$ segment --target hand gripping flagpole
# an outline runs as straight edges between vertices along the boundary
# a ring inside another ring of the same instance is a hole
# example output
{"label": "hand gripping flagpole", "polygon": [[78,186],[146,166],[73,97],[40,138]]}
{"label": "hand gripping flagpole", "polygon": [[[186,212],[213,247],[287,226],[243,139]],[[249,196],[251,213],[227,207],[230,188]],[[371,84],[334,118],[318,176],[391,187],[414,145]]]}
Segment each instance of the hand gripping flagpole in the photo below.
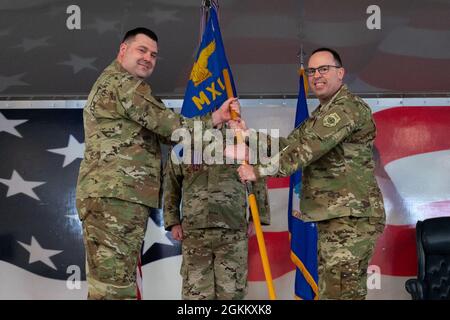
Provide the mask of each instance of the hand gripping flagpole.
{"label": "hand gripping flagpole", "polygon": [[[260,221],[259,212],[252,184],[250,181],[246,181],[246,185],[248,196],[248,200],[255,228],[257,240],[258,244],[263,267],[264,272],[269,294],[269,298],[274,301],[276,298],[271,272],[270,265],[268,259],[265,243]],[[228,69],[224,69],[223,72],[227,96],[229,98],[233,97],[233,92],[229,73]],[[245,143],[241,133],[239,131],[237,134],[237,140],[238,144]],[[238,115],[232,110],[231,115],[233,120],[237,119]],[[245,160],[243,164],[248,164]]]}

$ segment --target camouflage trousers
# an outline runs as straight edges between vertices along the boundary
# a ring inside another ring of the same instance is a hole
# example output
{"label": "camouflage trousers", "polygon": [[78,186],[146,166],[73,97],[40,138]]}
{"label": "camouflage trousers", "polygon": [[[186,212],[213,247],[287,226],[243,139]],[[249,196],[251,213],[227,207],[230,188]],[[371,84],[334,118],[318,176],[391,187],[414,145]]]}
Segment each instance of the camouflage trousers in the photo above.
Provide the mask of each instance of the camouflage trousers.
{"label": "camouflage trousers", "polygon": [[210,228],[206,229],[190,230],[183,231],[182,252],[183,257],[181,271],[183,281],[182,286],[182,298],[188,300],[218,299],[220,300],[243,299],[246,293],[247,287],[247,270],[248,240],[246,232],[235,230],[220,228]]}
{"label": "camouflage trousers", "polygon": [[149,211],[148,207],[114,198],[89,198],[77,201],[77,209],[83,225],[84,241],[86,253],[86,274],[88,286],[88,299],[136,299],[136,271],[138,258],[145,232]]}
{"label": "camouflage trousers", "polygon": [[318,227],[319,275],[319,299],[342,299],[361,300],[365,299],[367,292],[367,270],[369,261],[372,256],[375,244],[378,237],[382,232],[384,228],[384,219],[376,218],[346,217],[341,217],[317,222]]}

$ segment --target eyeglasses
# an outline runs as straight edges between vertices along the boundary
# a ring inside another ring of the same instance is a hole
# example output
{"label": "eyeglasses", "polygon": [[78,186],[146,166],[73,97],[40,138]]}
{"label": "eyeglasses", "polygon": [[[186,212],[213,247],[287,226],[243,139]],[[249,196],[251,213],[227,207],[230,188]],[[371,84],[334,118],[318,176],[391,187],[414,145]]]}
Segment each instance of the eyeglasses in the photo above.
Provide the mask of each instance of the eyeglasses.
{"label": "eyeglasses", "polygon": [[326,74],[330,69],[331,67],[338,68],[342,68],[341,66],[329,65],[323,65],[316,68],[306,68],[305,71],[306,75],[310,77],[314,76],[316,72],[316,70],[318,71],[320,75]]}

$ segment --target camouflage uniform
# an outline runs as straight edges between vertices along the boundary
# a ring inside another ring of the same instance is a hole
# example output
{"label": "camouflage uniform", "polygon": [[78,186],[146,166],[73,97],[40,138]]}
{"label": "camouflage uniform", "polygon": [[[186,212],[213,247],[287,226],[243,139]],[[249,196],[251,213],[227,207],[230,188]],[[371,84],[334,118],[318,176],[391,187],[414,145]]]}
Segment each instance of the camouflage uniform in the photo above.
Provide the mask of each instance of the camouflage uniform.
{"label": "camouflage uniform", "polygon": [[[199,118],[187,119],[166,108],[161,101],[152,96],[150,86],[141,79],[134,77],[115,61],[106,68],[93,86],[83,112],[85,136],[85,153],[80,168],[77,187],[77,206],[84,230],[88,269],[87,277],[89,290],[89,298],[136,298],[135,276],[137,260],[136,248],[140,247],[144,233],[143,227],[148,216],[148,207],[160,207],[161,175],[161,160],[160,141],[168,142],[174,129],[186,127],[193,131],[193,122]],[[211,114],[201,118],[206,129],[212,127]],[[126,293],[119,293],[118,288],[125,288]],[[89,212],[98,212],[91,216]],[[109,271],[115,269],[114,273]]]}
{"label": "camouflage uniform", "polygon": [[[300,168],[303,174],[299,218],[305,221],[318,221],[319,237],[319,282],[320,298],[349,299],[363,299],[366,292],[365,274],[377,236],[381,233],[385,222],[385,214],[382,196],[374,175],[375,163],[373,159],[373,144],[376,134],[376,130],[370,108],[362,99],[351,94],[344,84],[327,104],[319,106],[309,117],[286,138],[280,138],[279,172],[275,165],[259,165],[255,167],[257,176],[275,175],[280,176],[288,176]],[[341,287],[338,291],[336,283],[341,283]]]}
{"label": "camouflage uniform", "polygon": [[[182,295],[183,299],[243,299],[246,293],[247,285],[247,257],[248,253],[246,192],[244,186],[239,180],[235,165],[204,165],[198,166],[182,164],[175,164],[169,159],[165,170],[164,189],[164,213],[165,229],[170,230],[173,225],[181,224],[183,232],[182,250],[183,260],[181,270],[183,281]],[[254,190],[257,197],[261,224],[269,224],[269,208],[265,180],[261,181],[255,184]]]}
{"label": "camouflage uniform", "polygon": [[380,222],[379,218],[347,216],[328,220],[324,220],[318,223],[319,237],[318,245],[319,257],[319,297],[322,299],[344,299],[361,300],[365,299],[367,292],[366,288],[368,263],[372,255],[376,240],[383,230],[385,224]]}
{"label": "camouflage uniform", "polygon": [[86,253],[88,277],[89,299],[125,299],[136,298],[135,274],[130,270],[136,270],[136,257],[138,257],[145,232],[149,208],[143,205],[129,202],[114,198],[87,198],[76,201],[80,218],[83,222],[83,230]]}

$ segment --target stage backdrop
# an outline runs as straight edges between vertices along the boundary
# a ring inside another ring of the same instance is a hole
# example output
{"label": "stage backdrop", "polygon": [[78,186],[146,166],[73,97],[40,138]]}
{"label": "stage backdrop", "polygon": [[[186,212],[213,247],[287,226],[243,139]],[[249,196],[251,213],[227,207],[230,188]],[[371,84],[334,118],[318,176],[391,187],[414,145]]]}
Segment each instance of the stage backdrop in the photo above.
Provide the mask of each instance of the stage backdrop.
{"label": "stage backdrop", "polygon": [[[0,114],[0,299],[84,299],[86,295],[85,273],[81,228],[75,207],[75,190],[77,174],[84,147],[81,109],[1,109]],[[368,100],[373,110],[378,130],[376,143],[377,179],[382,190],[387,212],[387,223],[385,231],[378,241],[371,263],[369,299],[410,299],[404,288],[405,281],[416,275],[415,228],[416,221],[432,217],[450,215],[450,141],[448,137],[450,126],[450,104],[448,99],[390,99]],[[154,210],[149,221],[143,249],[142,263],[144,299],[179,299],[181,288],[180,265],[181,261],[180,246],[162,227],[162,211]],[[272,226],[264,227],[266,243],[278,298],[293,299],[294,266],[290,261],[287,225],[288,179],[270,179],[268,183],[272,218]],[[278,101],[272,104],[262,100],[254,104],[244,101],[243,115],[251,127],[280,129],[281,136],[288,134],[293,127],[295,108]],[[264,299],[268,297],[255,237],[249,244],[249,288],[248,299]],[[315,101],[309,101],[310,112],[315,106]]]}
{"label": "stage backdrop", "polygon": [[[333,47],[341,53],[347,72],[350,89],[355,92],[384,93],[397,92],[448,92],[450,61],[450,2],[446,0],[283,0],[219,0],[219,19],[224,42],[240,96],[247,95],[296,95],[298,91],[297,71],[298,53],[302,44],[306,54],[321,46]],[[120,1],[98,0],[1,0],[0,5],[0,39],[2,46],[0,53],[0,96],[16,97],[23,96],[87,95],[98,75],[116,56],[121,39],[126,31],[137,26],[147,26],[159,35],[159,53],[158,66],[151,80],[154,91],[167,97],[183,96],[198,44],[201,0],[124,0]]]}

